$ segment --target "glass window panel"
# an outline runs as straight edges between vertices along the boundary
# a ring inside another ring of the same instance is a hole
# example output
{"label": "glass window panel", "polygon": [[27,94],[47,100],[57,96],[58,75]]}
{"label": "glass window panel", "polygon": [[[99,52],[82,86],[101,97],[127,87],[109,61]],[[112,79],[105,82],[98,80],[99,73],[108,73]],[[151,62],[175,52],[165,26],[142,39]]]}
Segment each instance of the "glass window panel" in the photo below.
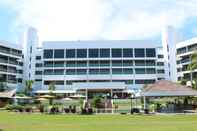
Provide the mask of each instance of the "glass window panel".
{"label": "glass window panel", "polygon": [[57,49],[59,50],[54,50],[54,58],[64,58],[64,50],[62,49]]}
{"label": "glass window panel", "polygon": [[146,68],[136,68],[135,71],[136,74],[146,74],[145,69]]}
{"label": "glass window panel", "polygon": [[75,67],[75,63],[77,62],[74,61],[67,61],[66,63],[66,67]]}
{"label": "glass window panel", "polygon": [[110,49],[100,49],[100,57],[102,58],[106,58],[110,57]]}
{"label": "glass window panel", "polygon": [[100,66],[102,67],[106,66],[110,66],[110,61],[100,61]]}
{"label": "glass window panel", "polygon": [[157,66],[164,66],[164,62],[157,62]]}
{"label": "glass window panel", "polygon": [[133,49],[131,48],[132,49],[127,48],[129,49],[123,49],[123,57],[133,57]]}
{"label": "glass window panel", "polygon": [[87,58],[87,49],[77,49],[77,58]]}
{"label": "glass window panel", "polygon": [[161,70],[157,70],[157,73],[160,74],[164,74],[165,72],[162,68]]}
{"label": "glass window panel", "polygon": [[75,58],[75,49],[67,49],[66,52],[66,58]]}
{"label": "glass window panel", "polygon": [[87,62],[85,61],[77,61],[77,67],[87,67]]}
{"label": "glass window panel", "polygon": [[100,74],[110,74],[110,69],[100,69]]}
{"label": "glass window panel", "polygon": [[44,50],[44,58],[53,58],[53,50]]}
{"label": "glass window panel", "polygon": [[122,49],[112,49],[112,57],[122,57]]}
{"label": "glass window panel", "polygon": [[146,66],[155,66],[155,60],[146,60]]}
{"label": "glass window panel", "polygon": [[54,75],[64,75],[64,70],[62,69],[55,69],[54,71]]}
{"label": "glass window panel", "polygon": [[147,68],[146,71],[147,74],[155,74],[156,73],[155,68]]}
{"label": "glass window panel", "polygon": [[146,51],[146,57],[156,57],[156,53],[155,48],[147,48]]}
{"label": "glass window panel", "polygon": [[135,51],[135,57],[145,57],[145,50],[142,48],[136,48]]}
{"label": "glass window panel", "polygon": [[54,63],[54,67],[64,67],[64,61],[55,61]]}
{"label": "glass window panel", "polygon": [[122,69],[120,68],[115,68],[117,69],[112,69],[112,74],[122,74]]}
{"label": "glass window panel", "polygon": [[91,67],[95,67],[99,66],[99,61],[89,61],[89,66]]}
{"label": "glass window panel", "polygon": [[66,71],[66,75],[75,75],[75,69],[67,69]]}
{"label": "glass window panel", "polygon": [[123,66],[133,66],[133,61],[131,60],[123,60]]}
{"label": "glass window panel", "polygon": [[136,60],[135,62],[135,66],[145,66],[145,61],[143,60]]}
{"label": "glass window panel", "polygon": [[45,61],[44,63],[44,67],[53,67],[53,61]]}
{"label": "glass window panel", "polygon": [[77,69],[77,73],[76,71],[77,75],[85,75],[87,71],[86,69]]}
{"label": "glass window panel", "polygon": [[89,58],[98,58],[99,56],[99,50],[97,49],[89,49]]}
{"label": "glass window panel", "polygon": [[99,74],[99,69],[89,69],[89,74]]}
{"label": "glass window panel", "polygon": [[123,68],[123,74],[133,74],[133,69],[129,68]]}
{"label": "glass window panel", "polygon": [[122,66],[122,61],[118,60],[113,60],[112,62],[112,66]]}
{"label": "glass window panel", "polygon": [[44,75],[53,75],[53,70],[51,69],[46,69],[48,70],[44,70]]}

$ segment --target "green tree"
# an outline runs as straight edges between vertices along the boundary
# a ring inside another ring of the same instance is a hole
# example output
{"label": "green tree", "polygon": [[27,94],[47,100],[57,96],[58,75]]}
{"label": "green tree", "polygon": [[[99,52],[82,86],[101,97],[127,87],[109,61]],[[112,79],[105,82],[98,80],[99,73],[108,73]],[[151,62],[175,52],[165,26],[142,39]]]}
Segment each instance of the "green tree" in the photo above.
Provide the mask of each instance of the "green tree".
{"label": "green tree", "polygon": [[190,73],[190,80],[192,84],[193,89],[194,88],[197,88],[197,85],[196,81],[197,83],[197,78],[193,78],[193,72],[196,68],[197,70],[197,51],[195,51],[190,57],[190,63],[188,67],[189,67]]}
{"label": "green tree", "polygon": [[[53,94],[52,92],[56,89],[55,84],[53,81],[52,83],[50,83],[48,87],[49,93],[50,95],[54,95]],[[49,101],[50,105],[54,104],[53,103],[53,98],[50,98]]]}
{"label": "green tree", "polygon": [[92,99],[92,103],[91,103],[94,108],[99,108],[101,106],[102,102],[101,97],[97,96],[96,96]]}
{"label": "green tree", "polygon": [[0,92],[4,92],[4,91],[8,90],[7,84],[4,82],[0,82]]}
{"label": "green tree", "polygon": [[32,88],[34,81],[32,80],[26,80],[25,82],[26,88],[25,89],[25,93],[26,95],[30,95],[32,90],[34,89]]}

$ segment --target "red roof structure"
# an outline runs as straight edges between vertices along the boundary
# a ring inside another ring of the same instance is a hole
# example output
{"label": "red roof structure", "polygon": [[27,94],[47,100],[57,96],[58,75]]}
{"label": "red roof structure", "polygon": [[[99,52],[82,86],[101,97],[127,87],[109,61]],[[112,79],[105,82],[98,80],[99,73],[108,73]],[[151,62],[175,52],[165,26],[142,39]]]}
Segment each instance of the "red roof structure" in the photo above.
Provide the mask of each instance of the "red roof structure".
{"label": "red roof structure", "polygon": [[197,96],[197,90],[195,90],[189,87],[181,85],[180,84],[165,80],[161,80],[159,81],[158,81],[153,84],[148,85],[142,90],[141,95],[141,96],[152,97],[162,97],[179,96]]}

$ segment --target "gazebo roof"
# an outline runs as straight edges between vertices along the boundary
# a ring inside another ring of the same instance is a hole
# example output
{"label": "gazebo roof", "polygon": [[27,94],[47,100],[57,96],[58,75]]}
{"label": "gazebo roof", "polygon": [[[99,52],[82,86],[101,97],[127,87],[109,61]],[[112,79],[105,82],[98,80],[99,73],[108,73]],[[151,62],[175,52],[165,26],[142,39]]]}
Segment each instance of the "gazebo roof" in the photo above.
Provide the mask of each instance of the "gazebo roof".
{"label": "gazebo roof", "polygon": [[15,95],[16,91],[16,89],[13,89],[13,90],[2,92],[0,92],[0,98],[11,98]]}
{"label": "gazebo roof", "polygon": [[169,81],[165,80],[162,80],[158,81],[153,84],[147,85],[143,90],[142,89],[141,96],[154,97],[160,97],[177,96],[197,96],[197,91],[189,87],[184,86],[177,83],[176,83]]}

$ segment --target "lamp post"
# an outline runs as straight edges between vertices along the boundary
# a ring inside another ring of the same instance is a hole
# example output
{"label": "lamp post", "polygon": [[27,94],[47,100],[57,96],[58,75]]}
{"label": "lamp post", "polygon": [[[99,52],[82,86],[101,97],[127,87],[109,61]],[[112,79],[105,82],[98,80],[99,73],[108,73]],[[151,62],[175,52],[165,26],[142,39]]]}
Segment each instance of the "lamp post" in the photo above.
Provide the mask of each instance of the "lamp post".
{"label": "lamp post", "polygon": [[130,96],[131,100],[131,109],[132,111],[132,107],[133,103],[132,105],[133,101],[132,100],[135,96],[135,94],[133,93],[131,93],[131,98]]}

